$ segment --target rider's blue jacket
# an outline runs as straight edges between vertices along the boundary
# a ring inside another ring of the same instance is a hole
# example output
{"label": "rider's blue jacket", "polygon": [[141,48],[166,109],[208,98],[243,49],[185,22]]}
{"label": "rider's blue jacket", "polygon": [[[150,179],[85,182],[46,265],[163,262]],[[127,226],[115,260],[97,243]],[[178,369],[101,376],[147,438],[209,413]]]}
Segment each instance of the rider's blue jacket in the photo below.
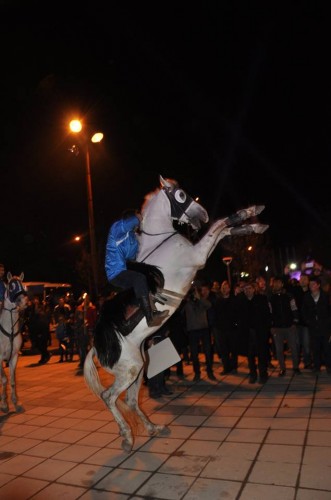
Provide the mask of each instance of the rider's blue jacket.
{"label": "rider's blue jacket", "polygon": [[3,280],[0,280],[0,302],[3,302],[4,300],[5,291],[6,289],[5,284]]}
{"label": "rider's blue jacket", "polygon": [[127,269],[127,265],[126,264],[127,260],[135,260],[138,250],[138,243],[134,229],[140,224],[139,218],[134,215],[128,218],[117,221],[110,227],[108,235],[106,247],[105,264],[105,268],[108,281],[110,281],[115,278],[118,274]]}

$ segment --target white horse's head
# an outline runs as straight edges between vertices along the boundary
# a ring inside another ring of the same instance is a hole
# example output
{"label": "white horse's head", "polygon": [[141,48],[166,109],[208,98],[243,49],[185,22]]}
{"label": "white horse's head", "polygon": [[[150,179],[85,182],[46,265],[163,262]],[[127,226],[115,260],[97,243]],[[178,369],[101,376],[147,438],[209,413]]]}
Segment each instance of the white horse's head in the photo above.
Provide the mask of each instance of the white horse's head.
{"label": "white horse's head", "polygon": [[25,287],[23,283],[24,275],[22,272],[20,276],[13,276],[9,271],[7,274],[7,282],[8,280],[6,298],[13,304],[15,304],[17,308],[21,310],[26,308],[28,303],[27,292]]}
{"label": "white horse's head", "polygon": [[207,211],[183,190],[178,185],[177,181],[170,179],[165,179],[160,175],[159,177],[161,188],[166,194],[171,206],[171,218],[181,223],[189,224],[193,229],[197,230],[201,227],[201,223],[206,223],[210,220]]}

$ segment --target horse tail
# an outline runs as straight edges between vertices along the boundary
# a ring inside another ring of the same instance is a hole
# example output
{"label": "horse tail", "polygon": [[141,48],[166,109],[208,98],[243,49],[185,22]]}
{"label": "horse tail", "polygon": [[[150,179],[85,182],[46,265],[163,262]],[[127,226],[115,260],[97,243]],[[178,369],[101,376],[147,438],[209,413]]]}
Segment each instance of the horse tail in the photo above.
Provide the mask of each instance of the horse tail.
{"label": "horse tail", "polygon": [[96,325],[93,342],[94,348],[101,365],[107,368],[112,368],[117,363],[120,358],[122,347],[121,349],[120,333],[118,332],[113,320],[114,315],[114,311],[116,308],[116,303],[115,298],[113,299],[105,301],[100,313],[98,321]]}
{"label": "horse tail", "polygon": [[84,375],[85,381],[88,386],[91,390],[93,392],[101,399],[101,393],[106,389],[102,385],[100,381],[99,375],[93,358],[96,354],[96,350],[93,346],[89,351],[86,357],[84,365]]}

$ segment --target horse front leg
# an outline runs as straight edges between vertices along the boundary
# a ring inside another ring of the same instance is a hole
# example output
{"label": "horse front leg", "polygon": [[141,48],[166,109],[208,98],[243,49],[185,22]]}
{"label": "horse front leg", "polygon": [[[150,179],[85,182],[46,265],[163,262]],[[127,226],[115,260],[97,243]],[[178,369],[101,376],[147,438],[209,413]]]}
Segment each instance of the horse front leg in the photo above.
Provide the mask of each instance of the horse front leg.
{"label": "horse front leg", "polygon": [[4,413],[8,413],[9,410],[7,396],[7,386],[8,380],[3,366],[3,362],[1,359],[0,364],[0,371],[2,388],[1,397],[0,410],[4,412]]}
{"label": "horse front leg", "polygon": [[146,430],[150,436],[154,436],[158,435],[165,436],[170,434],[170,429],[164,425],[160,425],[152,423],[139,406],[139,393],[143,377],[143,365],[138,377],[134,383],[128,388],[126,396],[126,403],[130,408],[131,410],[135,412],[142,422]]}
{"label": "horse front leg", "polygon": [[18,359],[18,354],[17,354],[13,356],[12,357],[9,362],[10,375],[11,395],[11,399],[16,411],[16,412],[20,413],[25,411],[23,406],[18,402],[18,399],[16,389],[16,367]]}
{"label": "horse front leg", "polygon": [[[199,266],[204,266],[207,260],[221,239],[222,239],[226,236],[234,234],[250,234],[249,232],[245,233],[243,229],[241,233],[235,231],[247,226],[241,226],[242,222],[247,219],[256,216],[262,212],[265,207],[262,205],[255,205],[238,211],[234,214],[224,219],[220,219],[213,223],[203,238],[198,243],[194,245],[196,264]],[[253,224],[249,226],[263,226],[259,224]],[[259,232],[254,230],[250,232]]]}

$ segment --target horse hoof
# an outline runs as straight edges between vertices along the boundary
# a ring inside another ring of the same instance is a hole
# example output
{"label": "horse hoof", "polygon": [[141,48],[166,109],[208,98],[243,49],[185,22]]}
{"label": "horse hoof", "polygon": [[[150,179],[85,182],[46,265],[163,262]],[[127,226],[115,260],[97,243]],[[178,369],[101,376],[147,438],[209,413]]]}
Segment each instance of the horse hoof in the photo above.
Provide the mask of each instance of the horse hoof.
{"label": "horse hoof", "polygon": [[149,435],[154,436],[166,436],[170,434],[171,432],[169,428],[165,426],[156,425],[153,429],[153,430],[149,432]]}
{"label": "horse hoof", "polygon": [[126,452],[129,453],[132,451],[133,444],[126,440],[123,440],[121,444],[122,449]]}
{"label": "horse hoof", "polygon": [[7,413],[9,412],[9,408],[6,404],[6,406],[1,406],[0,409],[3,413]]}
{"label": "horse hoof", "polygon": [[21,405],[17,405],[16,404],[15,409],[17,413],[21,413],[25,412],[25,408]]}
{"label": "horse hoof", "polygon": [[162,426],[164,427],[160,429],[158,434],[161,436],[167,436],[171,434],[171,430],[166,426]]}

